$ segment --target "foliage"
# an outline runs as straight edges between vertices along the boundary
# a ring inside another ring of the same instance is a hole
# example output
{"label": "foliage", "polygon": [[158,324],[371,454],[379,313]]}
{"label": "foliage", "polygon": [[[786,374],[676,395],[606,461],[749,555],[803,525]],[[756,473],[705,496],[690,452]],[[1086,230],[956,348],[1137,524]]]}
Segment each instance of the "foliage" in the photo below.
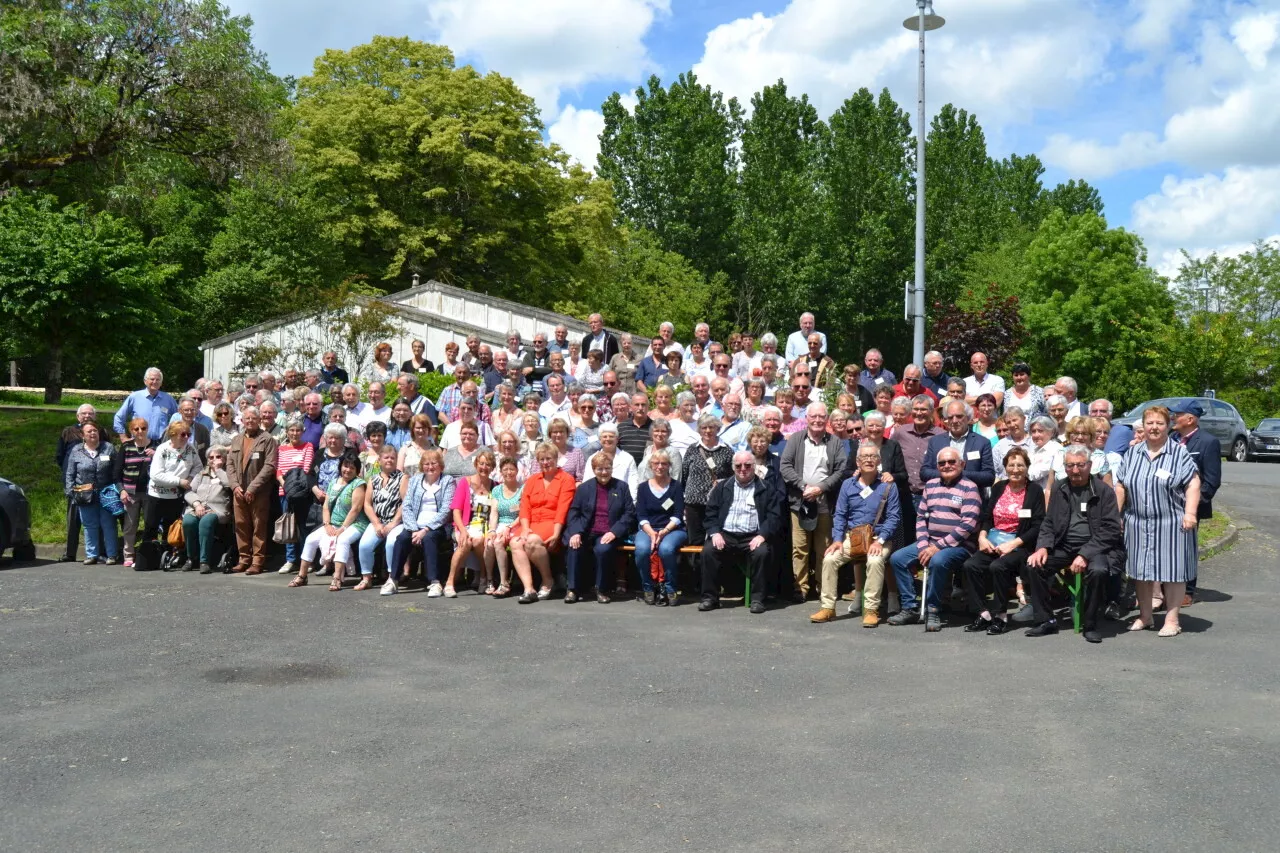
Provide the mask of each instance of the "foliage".
{"label": "foliage", "polygon": [[419,393],[434,402],[438,400],[443,390],[454,382],[453,376],[438,373],[420,375]]}
{"label": "foliage", "polygon": [[248,18],[232,16],[215,0],[8,0],[0,11],[0,184],[44,186],[76,167],[84,183],[109,172],[124,158],[157,154],[188,160],[209,173],[226,177],[273,148],[272,115],[284,100],[284,87],[269,73],[265,57],[251,45]]}
{"label": "foliage", "polygon": [[[55,463],[56,444],[62,429],[75,422],[74,411],[0,411],[0,474],[16,483],[25,490],[31,509],[31,533],[33,541],[40,543],[65,542],[65,515],[66,507],[60,470]],[[112,408],[99,410],[99,423],[107,423],[116,410]],[[103,434],[111,434],[109,427]]]}
{"label": "foliage", "polygon": [[987,354],[992,372],[998,372],[1010,363],[1010,359],[1020,346],[1026,334],[1020,314],[1019,298],[1015,295],[1003,296],[994,285],[988,291],[986,298],[977,309],[971,310],[934,302],[932,309],[933,323],[929,333],[930,348],[942,353],[946,368],[953,373],[966,373],[970,357],[976,350]]}
{"label": "foliage", "polygon": [[74,356],[75,360],[98,358],[109,352],[125,351],[158,337],[163,302],[162,289],[171,271],[153,262],[139,234],[130,224],[107,213],[90,214],[82,204],[58,209],[52,195],[15,192],[0,202],[0,335],[7,340],[9,350],[27,355],[41,353],[49,355],[45,402],[56,403],[61,396],[63,358]]}

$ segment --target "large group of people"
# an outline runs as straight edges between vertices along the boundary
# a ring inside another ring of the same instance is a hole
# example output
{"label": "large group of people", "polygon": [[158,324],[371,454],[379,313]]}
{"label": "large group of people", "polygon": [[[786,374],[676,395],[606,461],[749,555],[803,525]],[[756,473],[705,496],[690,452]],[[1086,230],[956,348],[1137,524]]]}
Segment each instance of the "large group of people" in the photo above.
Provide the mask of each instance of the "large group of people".
{"label": "large group of people", "polygon": [[[894,374],[874,348],[857,364],[838,365],[827,352],[827,339],[806,312],[779,352],[778,336],[733,334],[717,343],[704,323],[683,346],[665,322],[642,349],[592,315],[586,336],[571,341],[564,326],[492,347],[475,336],[447,345],[437,365],[419,340],[397,370],[390,345],[379,344],[356,385],[330,351],[311,369],[202,379],[178,399],[163,390],[163,373],[152,367],[107,424],[85,405],[57,442],[68,505],[68,559],[74,559],[82,527],[86,562],[155,568],[140,552],[166,548],[165,569],[258,575],[275,569],[296,589],[323,575],[331,590],[379,588],[385,596],[420,585],[428,598],[457,596],[466,583],[482,594],[533,604],[563,592],[563,602],[633,598],[664,607],[680,604],[683,554],[701,571],[683,579],[703,612],[716,609],[729,578],[741,575],[750,612],[765,613],[769,602],[819,602],[813,623],[836,622],[841,600],[864,627],[921,623],[931,633],[965,610],[966,631],[997,635],[1024,621],[1028,637],[1054,634],[1061,605],[1074,597],[1085,640],[1100,642],[1102,620],[1139,612],[1129,630],[1158,629],[1163,638],[1180,633],[1180,610],[1195,600],[1198,520],[1209,516],[1221,476],[1217,440],[1199,428],[1199,406],[1149,407],[1133,427],[1113,425],[1110,401],[1083,402],[1070,376],[1037,387],[1026,364],[1013,364],[1007,384],[981,352],[971,354],[969,376],[949,376],[937,351]],[[440,372],[453,379],[433,401],[420,393],[423,375]],[[283,566],[269,566],[272,539],[283,544]]]}

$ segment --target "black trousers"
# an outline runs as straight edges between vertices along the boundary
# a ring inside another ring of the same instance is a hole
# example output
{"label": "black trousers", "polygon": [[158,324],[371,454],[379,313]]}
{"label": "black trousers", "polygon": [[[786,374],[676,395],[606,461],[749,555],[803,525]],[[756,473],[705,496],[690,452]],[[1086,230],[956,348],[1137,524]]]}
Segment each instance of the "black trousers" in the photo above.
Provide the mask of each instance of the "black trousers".
{"label": "black trousers", "polygon": [[168,530],[174,521],[181,519],[185,509],[185,501],[181,498],[168,498],[162,499],[149,496],[143,510],[144,526],[138,541],[149,541],[159,537],[163,545],[166,541]]}
{"label": "black trousers", "polygon": [[1029,552],[1024,548],[1018,548],[1005,555],[1000,556],[977,551],[963,564],[963,583],[970,609],[977,614],[987,609],[993,614],[1001,614],[1007,611],[1007,594],[1011,579],[1023,571]]}
{"label": "black trousers", "polygon": [[584,534],[579,548],[575,549],[566,545],[564,549],[567,577],[567,589],[581,593],[583,589],[583,582],[593,567],[594,571],[595,588],[601,593],[614,586],[606,576],[613,565],[617,548],[624,543],[618,537],[606,544],[600,541],[603,534]]}
{"label": "black trousers", "polygon": [[[67,505],[66,520],[66,548],[64,553],[72,561],[77,560],[80,543],[81,526],[78,506],[72,497],[68,497],[66,501]],[[100,554],[106,551],[99,551]]]}
{"label": "black trousers", "polygon": [[705,525],[706,513],[706,505],[685,504],[685,516],[687,535],[687,546],[701,546],[706,539],[706,529]]}
{"label": "black trousers", "polygon": [[726,547],[717,550],[708,536],[702,550],[702,600],[707,601],[718,601],[720,597],[719,575],[722,567],[735,564],[740,560],[746,560],[751,580],[751,603],[763,602],[766,592],[766,571],[770,563],[770,548],[767,541],[753,551],[749,546],[756,533],[742,534],[722,532]]}
{"label": "black trousers", "polygon": [[[1049,606],[1050,595],[1048,583],[1049,579],[1072,563],[1077,552],[1056,549],[1049,552],[1045,565],[1037,569],[1025,565],[1022,575],[1024,586],[1033,609],[1033,619],[1037,624],[1052,619],[1053,613]],[[1083,600],[1082,625],[1085,630],[1096,629],[1100,621],[1106,604],[1108,580],[1111,574],[1110,560],[1106,554],[1094,557],[1087,565],[1083,582]]]}

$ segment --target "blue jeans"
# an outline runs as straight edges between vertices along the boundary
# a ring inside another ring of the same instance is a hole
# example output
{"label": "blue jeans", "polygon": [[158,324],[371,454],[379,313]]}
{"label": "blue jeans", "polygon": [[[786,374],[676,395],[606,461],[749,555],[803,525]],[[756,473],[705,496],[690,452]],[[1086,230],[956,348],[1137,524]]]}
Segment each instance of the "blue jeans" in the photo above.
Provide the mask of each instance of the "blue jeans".
{"label": "blue jeans", "polygon": [[98,551],[99,533],[101,533],[107,552],[106,557],[113,560],[119,556],[119,547],[115,517],[107,510],[103,508],[95,494],[93,503],[89,505],[77,505],[80,520],[84,535],[86,558],[99,558],[103,556]]}
{"label": "blue jeans", "polygon": [[363,533],[358,544],[359,563],[362,575],[371,575],[375,564],[376,550],[379,545],[383,545],[389,576],[393,578],[398,578],[399,566],[393,566],[396,556],[396,548],[400,533],[404,529],[400,524],[390,529],[384,543],[384,538],[378,535],[371,524]]}
{"label": "blue jeans", "polygon": [[[687,540],[687,535],[683,529],[677,529],[668,533],[661,539],[658,550],[664,571],[664,581],[661,589],[669,596],[676,594],[679,550]],[[635,556],[636,566],[644,591],[649,592],[655,590],[655,583],[649,570],[649,565],[653,548],[649,535],[642,529],[635,534]]]}
{"label": "blue jeans", "polygon": [[[298,546],[296,541],[284,543],[284,547],[286,562],[293,563],[296,568],[297,562],[297,554]],[[282,514],[290,511],[290,504],[287,496],[279,496],[281,512]],[[305,522],[305,517],[294,519],[300,531]]]}
{"label": "blue jeans", "polygon": [[[967,549],[960,547],[940,549],[931,559],[928,565],[928,582],[925,592],[926,610],[937,613],[940,608],[940,590],[946,590],[951,571],[958,571],[971,554]],[[891,554],[890,562],[897,582],[902,611],[918,611],[919,601],[915,593],[911,568],[918,563],[918,551],[914,542]]]}

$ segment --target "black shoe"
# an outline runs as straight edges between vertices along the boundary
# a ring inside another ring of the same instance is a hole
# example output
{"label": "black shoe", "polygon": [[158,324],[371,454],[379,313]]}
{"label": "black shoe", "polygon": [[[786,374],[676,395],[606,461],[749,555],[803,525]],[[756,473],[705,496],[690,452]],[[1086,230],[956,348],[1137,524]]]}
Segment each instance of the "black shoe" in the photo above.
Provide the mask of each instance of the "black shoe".
{"label": "black shoe", "polygon": [[805,593],[797,590],[792,594],[792,599],[793,603],[800,604],[804,604],[806,601],[806,597]]}
{"label": "black shoe", "polygon": [[710,599],[704,599],[699,602],[698,609],[701,612],[705,612],[720,608],[720,605],[718,601]]}
{"label": "black shoe", "polygon": [[199,572],[202,574],[209,574],[213,573],[213,568],[210,564],[206,563],[200,564]]}
{"label": "black shoe", "polygon": [[656,604],[657,596],[654,590],[645,590],[643,593],[643,599],[644,603],[651,606]]}
{"label": "black shoe", "polygon": [[1058,633],[1058,628],[1055,622],[1051,621],[1047,621],[1038,624],[1024,632],[1026,637],[1038,637],[1056,634]]}
{"label": "black shoe", "polygon": [[575,590],[568,590],[565,595],[564,600],[563,598],[564,603],[569,604],[576,603],[579,599]]}
{"label": "black shoe", "polygon": [[57,559],[58,562],[78,562],[78,556],[71,554],[62,554]]}
{"label": "black shoe", "polygon": [[597,603],[602,604],[606,604],[611,602],[609,596],[601,592],[597,591],[596,598]]}
{"label": "black shoe", "polygon": [[971,633],[977,633],[986,631],[993,625],[993,620],[978,615],[975,621],[965,627],[963,631]]}
{"label": "black shoe", "polygon": [[517,603],[522,604],[526,604],[534,602],[538,600],[536,591],[526,591],[517,599]]}
{"label": "black shoe", "polygon": [[1102,636],[1096,629],[1088,629],[1083,632],[1083,636],[1086,642],[1097,644],[1102,642]]}
{"label": "black shoe", "polygon": [[1127,616],[1127,611],[1119,602],[1114,602],[1107,605],[1104,612],[1106,618],[1116,621],[1124,622]]}
{"label": "black shoe", "polygon": [[994,619],[986,631],[987,635],[994,636],[1004,634],[1010,630],[1009,624],[1006,620],[1000,619]]}
{"label": "black shoe", "polygon": [[766,612],[766,607],[762,601],[756,601],[751,603],[750,608],[750,613],[757,615],[762,614]]}
{"label": "black shoe", "polygon": [[903,609],[888,618],[887,623],[893,626],[900,626],[919,622],[919,613],[913,608],[911,609]]}

